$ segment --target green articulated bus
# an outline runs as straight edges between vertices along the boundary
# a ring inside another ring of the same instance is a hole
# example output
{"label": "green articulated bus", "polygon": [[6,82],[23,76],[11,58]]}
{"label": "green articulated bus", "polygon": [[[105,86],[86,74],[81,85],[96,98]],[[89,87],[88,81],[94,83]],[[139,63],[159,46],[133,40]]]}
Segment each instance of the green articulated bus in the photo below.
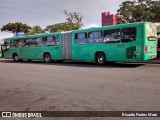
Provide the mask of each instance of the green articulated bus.
{"label": "green articulated bus", "polygon": [[99,64],[103,64],[106,62],[138,62],[145,61],[151,59],[156,58],[157,54],[157,30],[153,23],[147,22],[138,22],[140,23],[135,23],[121,24],[113,26],[108,26],[96,28],[93,28],[78,30],[67,32],[48,33],[28,36],[20,37],[14,37],[5,39],[4,48],[4,58],[9,59],[14,59],[14,61],[31,60],[43,60],[46,62],[51,62],[52,60],[59,61],[67,60],[90,61],[94,61]]}

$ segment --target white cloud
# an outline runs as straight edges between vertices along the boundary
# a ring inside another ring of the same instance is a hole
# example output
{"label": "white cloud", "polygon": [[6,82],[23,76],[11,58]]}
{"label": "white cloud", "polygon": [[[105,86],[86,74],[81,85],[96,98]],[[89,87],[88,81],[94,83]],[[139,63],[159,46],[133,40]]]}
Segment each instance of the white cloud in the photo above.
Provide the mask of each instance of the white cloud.
{"label": "white cloud", "polygon": [[101,27],[99,26],[101,25],[97,24],[91,23],[93,24],[89,24],[83,27],[82,29],[84,29],[94,27]]}
{"label": "white cloud", "polygon": [[13,33],[7,32],[0,32],[0,40],[1,40],[5,38],[13,37],[15,35]]}
{"label": "white cloud", "polygon": [[124,0],[75,0],[26,0],[0,0],[0,15],[1,13],[0,27],[5,24],[9,22],[20,22],[25,23],[31,26],[35,25],[39,25],[44,28],[48,25],[63,22],[65,21],[65,15],[63,14],[63,10],[66,10],[70,12],[80,12],[84,15],[83,21],[85,25],[86,26],[90,26],[90,22],[97,25],[101,25],[101,13],[105,11],[109,11],[112,13],[116,13],[119,6]]}

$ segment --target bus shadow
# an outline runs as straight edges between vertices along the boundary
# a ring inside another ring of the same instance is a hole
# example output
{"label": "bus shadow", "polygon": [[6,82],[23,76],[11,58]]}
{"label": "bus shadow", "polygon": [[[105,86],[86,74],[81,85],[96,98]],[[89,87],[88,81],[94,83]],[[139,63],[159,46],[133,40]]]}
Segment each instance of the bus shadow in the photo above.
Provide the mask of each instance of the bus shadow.
{"label": "bus shadow", "polygon": [[43,61],[32,61],[28,62],[28,61],[19,62],[17,63],[12,60],[1,60],[0,62],[7,63],[22,64],[28,64],[32,65],[33,64],[46,65],[61,66],[77,67],[82,67],[97,68],[132,68],[139,67],[145,65],[145,63],[107,63],[104,65],[97,65],[97,64],[92,62],[76,61],[69,61],[59,62],[61,63],[57,62],[46,63]]}
{"label": "bus shadow", "polygon": [[97,68],[133,68],[145,65],[146,64],[135,64],[131,63],[127,64],[123,63],[107,63],[104,65],[97,65],[96,63],[90,62],[81,62],[77,61],[79,62],[69,62],[57,63],[59,64],[55,63],[54,64],[54,65],[61,66],[65,66],[78,67],[82,67]]}

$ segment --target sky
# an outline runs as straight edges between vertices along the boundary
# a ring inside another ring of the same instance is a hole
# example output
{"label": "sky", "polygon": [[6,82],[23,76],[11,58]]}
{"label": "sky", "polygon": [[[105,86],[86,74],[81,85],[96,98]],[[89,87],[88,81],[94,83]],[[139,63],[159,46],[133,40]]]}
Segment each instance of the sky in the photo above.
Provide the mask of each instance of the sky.
{"label": "sky", "polygon": [[0,28],[4,25],[10,22],[21,22],[26,24],[30,26],[38,25],[44,28],[48,25],[64,22],[66,21],[66,17],[63,12],[63,10],[65,10],[69,12],[80,12],[83,16],[83,18],[84,28],[101,26],[101,13],[107,11],[111,13],[116,14],[120,4],[127,0],[0,0]]}

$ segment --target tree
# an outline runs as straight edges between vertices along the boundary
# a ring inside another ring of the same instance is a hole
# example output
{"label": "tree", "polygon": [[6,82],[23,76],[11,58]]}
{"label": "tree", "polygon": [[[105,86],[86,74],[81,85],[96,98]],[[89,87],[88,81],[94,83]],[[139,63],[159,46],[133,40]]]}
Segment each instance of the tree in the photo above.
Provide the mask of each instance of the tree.
{"label": "tree", "polygon": [[[134,4],[134,2],[130,1],[126,1],[121,4],[123,5],[120,5],[120,9],[116,11],[119,12],[116,14],[123,16],[123,18],[127,20],[129,22],[133,22],[132,19],[133,12],[135,11]],[[123,22],[122,21],[122,23],[123,23]]]}
{"label": "tree", "polygon": [[154,17],[153,22],[160,22],[160,1],[153,1],[149,0],[146,2],[149,7],[151,12],[154,13]]}
{"label": "tree", "polygon": [[76,12],[68,13],[68,12],[64,10],[65,11],[63,11],[66,16],[67,16],[66,18],[66,22],[62,23],[59,23],[47,26],[45,29],[45,31],[54,32],[58,32],[67,31],[76,30],[80,29],[83,25],[82,21],[83,15],[82,17],[81,13]]}
{"label": "tree", "polygon": [[66,31],[70,31],[70,25],[66,22],[62,23],[59,23],[52,25],[47,26],[45,30],[45,31],[54,32],[59,32]]}
{"label": "tree", "polygon": [[138,22],[142,21],[159,22],[160,20],[160,3],[159,1],[143,0],[135,0],[131,1],[126,1],[122,3],[123,4],[119,6],[121,7],[117,10],[118,13],[117,14],[121,15],[129,22]]}
{"label": "tree", "polygon": [[66,16],[67,16],[66,19],[69,24],[74,28],[78,29],[82,27],[84,25],[82,21],[83,17],[81,13],[77,12],[68,13],[65,9],[64,11],[63,11]]}
{"label": "tree", "polygon": [[15,33],[16,33],[16,35],[20,32],[24,32],[26,34],[30,31],[31,27],[26,24],[24,24],[20,22],[15,22],[17,23],[9,23],[3,26],[2,25],[1,31],[9,31]]}
{"label": "tree", "polygon": [[125,19],[127,18],[125,18],[121,15],[117,14],[116,16],[117,24],[127,23],[129,22]]}
{"label": "tree", "polygon": [[44,33],[44,31],[40,26],[36,25],[34,26],[33,26],[31,30],[28,34],[28,35],[32,35],[37,34]]}

